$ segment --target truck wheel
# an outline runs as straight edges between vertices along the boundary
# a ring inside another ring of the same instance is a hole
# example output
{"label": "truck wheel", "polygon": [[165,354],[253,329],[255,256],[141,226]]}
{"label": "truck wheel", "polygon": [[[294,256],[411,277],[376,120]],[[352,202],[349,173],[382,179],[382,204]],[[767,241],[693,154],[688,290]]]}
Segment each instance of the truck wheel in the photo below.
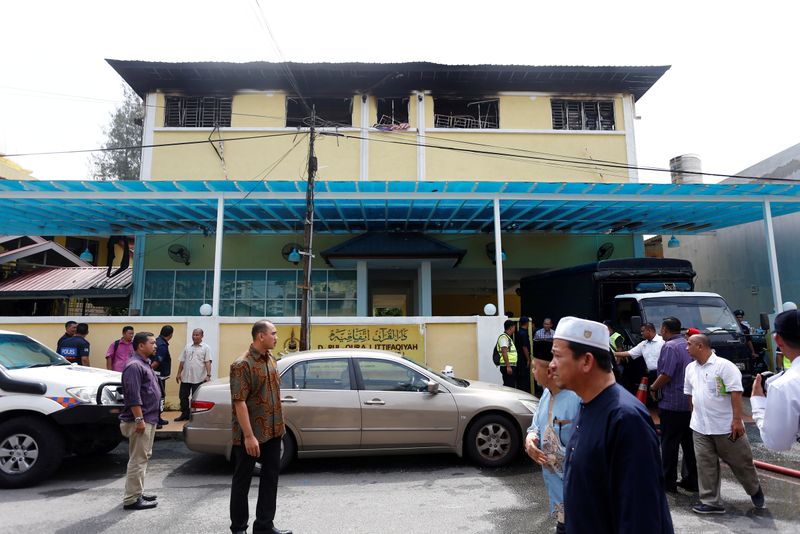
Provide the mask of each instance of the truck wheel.
{"label": "truck wheel", "polygon": [[515,459],[521,448],[519,433],[514,423],[504,416],[497,414],[488,414],[479,417],[471,424],[466,436],[465,448],[468,455],[476,463],[485,467],[500,467],[508,464]]}
{"label": "truck wheel", "polygon": [[11,419],[0,425],[0,487],[15,488],[33,485],[49,477],[60,465],[64,452],[64,440],[58,431],[44,420],[26,417]]}

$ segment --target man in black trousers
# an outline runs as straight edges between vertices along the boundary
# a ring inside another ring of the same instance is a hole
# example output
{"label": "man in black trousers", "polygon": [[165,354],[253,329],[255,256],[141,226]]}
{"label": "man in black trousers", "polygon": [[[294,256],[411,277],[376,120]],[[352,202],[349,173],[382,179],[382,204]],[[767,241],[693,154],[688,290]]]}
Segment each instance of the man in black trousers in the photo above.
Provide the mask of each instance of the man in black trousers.
{"label": "man in black trousers", "polygon": [[234,534],[246,532],[249,518],[248,495],[255,461],[261,462],[260,480],[253,533],[291,534],[291,531],[278,530],[273,523],[276,510],[277,490],[282,436],[285,432],[280,399],[280,378],[277,371],[277,363],[270,351],[277,345],[277,330],[272,323],[262,320],[255,323],[251,331],[253,340],[248,351],[231,364],[230,385],[233,410],[233,444],[232,455],[234,466],[230,503],[231,530]]}

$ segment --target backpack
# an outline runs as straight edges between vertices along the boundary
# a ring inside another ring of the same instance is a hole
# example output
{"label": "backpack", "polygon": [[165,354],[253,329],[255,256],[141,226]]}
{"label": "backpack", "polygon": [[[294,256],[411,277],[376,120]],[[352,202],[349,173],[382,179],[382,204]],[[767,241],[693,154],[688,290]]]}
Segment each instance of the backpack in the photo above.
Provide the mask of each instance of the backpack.
{"label": "backpack", "polygon": [[[495,342],[492,355],[492,359],[495,366],[501,365],[502,353],[498,349],[499,335]],[[513,341],[508,334],[504,333],[500,335],[504,335],[508,337],[510,345],[508,346],[513,346]]]}

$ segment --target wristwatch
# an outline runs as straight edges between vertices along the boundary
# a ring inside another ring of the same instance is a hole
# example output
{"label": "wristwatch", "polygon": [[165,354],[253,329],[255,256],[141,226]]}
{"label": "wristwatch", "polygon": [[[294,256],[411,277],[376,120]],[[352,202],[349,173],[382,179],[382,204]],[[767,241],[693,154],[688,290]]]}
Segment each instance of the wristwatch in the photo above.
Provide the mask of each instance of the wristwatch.
{"label": "wristwatch", "polygon": [[135,417],[134,420],[135,423],[143,422],[144,420],[144,418],[142,417]]}

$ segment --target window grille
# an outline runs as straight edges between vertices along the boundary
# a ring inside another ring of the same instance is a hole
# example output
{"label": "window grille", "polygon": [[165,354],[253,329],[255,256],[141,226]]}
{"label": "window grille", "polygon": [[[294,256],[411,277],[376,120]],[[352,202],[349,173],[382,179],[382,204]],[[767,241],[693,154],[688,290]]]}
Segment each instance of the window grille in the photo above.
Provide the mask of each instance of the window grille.
{"label": "window grille", "polygon": [[166,96],[164,127],[201,127],[205,128],[222,127],[231,127],[232,97]]}
{"label": "window grille", "polygon": [[615,130],[614,109],[613,101],[591,101],[569,100],[551,100],[552,122],[554,130]]}

